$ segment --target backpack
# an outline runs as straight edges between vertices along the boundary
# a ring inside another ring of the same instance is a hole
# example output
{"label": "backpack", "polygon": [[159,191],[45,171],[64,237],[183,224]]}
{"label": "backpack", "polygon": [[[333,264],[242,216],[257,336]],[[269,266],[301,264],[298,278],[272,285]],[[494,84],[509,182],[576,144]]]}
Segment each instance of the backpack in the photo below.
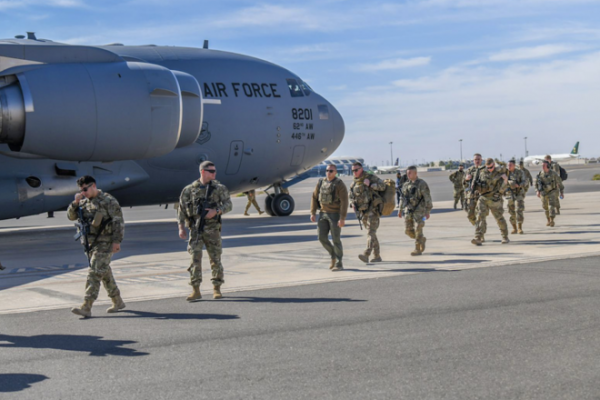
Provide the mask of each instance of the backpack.
{"label": "backpack", "polygon": [[392,214],[396,206],[396,187],[395,182],[391,179],[385,179],[384,182],[386,186],[386,190],[380,193],[381,197],[383,201],[382,216],[388,216]]}
{"label": "backpack", "polygon": [[566,170],[560,166],[559,165],[560,173],[561,174],[559,174],[562,181],[566,181],[568,178],[568,174]]}

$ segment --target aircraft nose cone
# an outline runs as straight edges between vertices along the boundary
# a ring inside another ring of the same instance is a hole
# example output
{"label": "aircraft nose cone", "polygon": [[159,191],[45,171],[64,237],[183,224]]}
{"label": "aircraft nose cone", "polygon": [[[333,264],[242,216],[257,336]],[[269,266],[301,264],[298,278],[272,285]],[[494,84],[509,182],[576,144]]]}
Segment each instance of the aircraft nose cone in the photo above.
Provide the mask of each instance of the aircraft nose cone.
{"label": "aircraft nose cone", "polygon": [[332,105],[330,105],[331,112],[330,112],[333,124],[333,142],[336,150],[342,142],[344,137],[345,131],[345,124],[343,119],[341,115],[337,109]]}

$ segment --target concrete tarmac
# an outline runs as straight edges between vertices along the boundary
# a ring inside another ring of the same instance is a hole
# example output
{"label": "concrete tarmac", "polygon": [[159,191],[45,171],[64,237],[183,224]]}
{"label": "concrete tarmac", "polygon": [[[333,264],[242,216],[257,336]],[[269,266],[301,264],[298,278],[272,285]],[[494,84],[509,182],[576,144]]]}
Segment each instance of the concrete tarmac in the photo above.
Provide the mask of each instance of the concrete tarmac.
{"label": "concrete tarmac", "polygon": [[308,220],[309,197],[318,180],[311,179],[291,188],[298,210],[289,218],[241,215],[246,199],[234,197],[234,212],[224,217],[225,299],[210,301],[210,269],[205,267],[204,300],[191,304],[186,303],[189,257],[177,233],[173,210],[145,207],[126,210],[127,230],[122,252],[115,256],[112,266],[128,308],[115,316],[103,313],[109,301],[103,289],[91,320],[79,320],[66,309],[81,302],[87,265],[80,245],[72,240],[74,229],[61,212],[49,220],[40,216],[0,222],[0,259],[7,270],[0,272],[0,392],[3,398],[70,398],[114,396],[124,398],[337,398],[598,398],[597,369],[598,344],[593,326],[600,293],[597,289],[600,222],[596,196],[600,183],[590,180],[600,167],[570,166],[566,194],[556,228],[546,228],[540,200],[530,193],[526,200],[525,235],[511,235],[511,244],[502,245],[496,223],[490,215],[485,245],[479,248],[469,244],[474,232],[463,211],[451,209],[451,185],[445,172],[421,174],[431,187],[435,203],[431,219],[426,223],[427,251],[422,257],[410,257],[414,242],[404,235],[403,221],[395,215],[382,219],[379,235],[384,263],[364,264],[356,258],[366,245],[365,232],[360,230],[351,212],[343,232],[345,272],[331,273],[328,256],[316,239],[316,225]]}

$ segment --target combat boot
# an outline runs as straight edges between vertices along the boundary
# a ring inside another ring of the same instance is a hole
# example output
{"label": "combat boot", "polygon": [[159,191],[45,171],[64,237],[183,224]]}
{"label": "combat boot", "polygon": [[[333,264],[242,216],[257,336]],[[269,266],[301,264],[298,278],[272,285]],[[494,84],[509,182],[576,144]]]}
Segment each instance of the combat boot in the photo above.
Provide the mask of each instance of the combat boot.
{"label": "combat boot", "polygon": [[81,307],[79,308],[73,308],[72,307],[71,312],[77,315],[79,315],[85,318],[87,318],[91,317],[91,310],[94,300],[90,299],[85,299]]}
{"label": "combat boot", "polygon": [[264,211],[258,210],[260,216],[261,215],[265,212]]}
{"label": "combat boot", "polygon": [[518,223],[518,232],[519,234],[523,234],[524,233],[522,227],[522,223]]}
{"label": "combat boot", "polygon": [[508,244],[510,241],[508,237],[508,234],[507,236],[503,236],[502,239],[501,243],[504,244]]}
{"label": "combat boot", "polygon": [[344,270],[343,265],[341,261],[340,261],[335,264],[335,265],[331,270],[334,272],[340,271]]}
{"label": "combat boot", "polygon": [[518,232],[517,227],[517,225],[516,224],[511,222],[511,224],[513,228],[513,231],[512,229],[511,234],[516,234]]}
{"label": "combat boot", "polygon": [[482,241],[478,238],[473,238],[475,239],[472,239],[471,243],[477,246],[481,246],[482,245]]}
{"label": "combat boot", "polygon": [[331,269],[331,270],[335,267],[337,259],[336,261],[336,258],[332,258],[331,261],[331,263],[329,269]]}
{"label": "combat boot", "polygon": [[421,253],[424,253],[426,246],[425,247],[426,241],[427,239],[424,237],[423,236],[420,242],[420,249]]}
{"label": "combat boot", "polygon": [[416,242],[415,245],[415,250],[410,253],[412,257],[413,256],[418,256],[422,254],[421,250],[421,247],[419,242]]}
{"label": "combat boot", "polygon": [[547,217],[547,222],[546,226],[551,226],[550,223],[551,225],[551,221],[550,217]]}
{"label": "combat boot", "polygon": [[198,300],[202,298],[199,288],[199,286],[192,286],[193,290],[192,294],[189,295],[186,299],[186,300],[191,302],[192,301]]}
{"label": "combat boot", "polygon": [[126,305],[120,295],[117,295],[111,298],[111,300],[113,305],[106,310],[107,313],[115,313],[122,309],[123,309],[127,306]]}
{"label": "combat boot", "polygon": [[374,255],[376,256],[369,261],[372,263],[382,262],[382,257],[381,259],[380,255]]}
{"label": "combat boot", "polygon": [[242,215],[246,216],[250,216],[250,214],[246,212]]}
{"label": "combat boot", "polygon": [[555,226],[554,217],[550,217],[549,221],[549,225],[550,227],[554,227]]}
{"label": "combat boot", "polygon": [[220,290],[220,286],[214,286],[213,289],[213,299],[221,299],[222,297],[221,291]]}
{"label": "combat boot", "polygon": [[370,254],[365,251],[363,254],[358,255],[358,258],[365,263],[367,263],[369,262],[369,258],[368,258]]}

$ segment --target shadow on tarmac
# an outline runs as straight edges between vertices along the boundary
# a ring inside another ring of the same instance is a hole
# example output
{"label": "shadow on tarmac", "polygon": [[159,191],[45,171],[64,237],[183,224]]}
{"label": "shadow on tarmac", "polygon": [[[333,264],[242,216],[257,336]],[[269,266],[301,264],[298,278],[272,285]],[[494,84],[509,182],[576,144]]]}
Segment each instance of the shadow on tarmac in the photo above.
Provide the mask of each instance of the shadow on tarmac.
{"label": "shadow on tarmac", "polygon": [[0,374],[0,393],[17,392],[30,388],[32,384],[40,382],[50,378],[46,376],[37,374],[15,373],[10,374]]}
{"label": "shadow on tarmac", "polygon": [[204,313],[194,314],[172,313],[160,313],[140,311],[130,310],[124,310],[112,316],[107,316],[102,318],[149,318],[159,320],[207,320],[211,319],[218,320],[224,320],[239,319],[240,317],[236,315],[218,314],[208,314]]}
{"label": "shadow on tarmac", "polygon": [[221,302],[238,302],[261,303],[277,303],[281,304],[286,303],[296,303],[300,304],[305,303],[319,303],[342,302],[365,302],[368,300],[359,300],[347,298],[281,298],[259,297],[228,297],[218,301]]}
{"label": "shadow on tarmac", "polygon": [[596,245],[600,244],[600,241],[582,241],[574,239],[559,239],[555,240],[537,240],[519,241],[518,244],[526,244],[549,245],[570,245],[579,244],[592,245]]}
{"label": "shadow on tarmac", "polygon": [[120,340],[103,340],[103,337],[98,336],[78,335],[62,335],[58,334],[52,335],[20,336],[0,334],[0,342],[8,342],[10,344],[0,343],[0,348],[20,348],[43,349],[50,349],[70,351],[89,352],[89,356],[105,356],[109,355],[120,356],[145,356],[150,353],[140,352],[135,349],[125,348],[121,346],[138,343],[134,341]]}

